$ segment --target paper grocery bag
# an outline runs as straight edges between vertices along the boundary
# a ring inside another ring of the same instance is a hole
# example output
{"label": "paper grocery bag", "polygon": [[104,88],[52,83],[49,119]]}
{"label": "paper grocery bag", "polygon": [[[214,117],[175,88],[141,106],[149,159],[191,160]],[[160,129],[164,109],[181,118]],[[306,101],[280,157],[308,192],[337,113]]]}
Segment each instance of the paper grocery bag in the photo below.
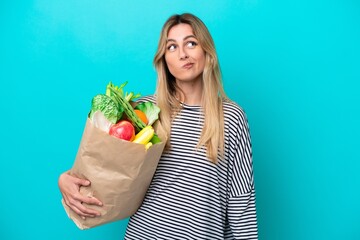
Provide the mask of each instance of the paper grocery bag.
{"label": "paper grocery bag", "polygon": [[155,131],[161,139],[161,143],[154,144],[147,151],[142,144],[134,143],[116,138],[101,130],[93,126],[90,119],[87,119],[86,124],[78,151],[74,164],[69,174],[92,181],[90,187],[80,187],[81,194],[89,197],[93,196],[102,201],[103,206],[101,207],[94,205],[90,206],[84,203],[88,207],[93,208],[101,213],[101,217],[87,218],[84,220],[68,207],[62,198],[62,203],[68,215],[80,229],[85,229],[126,218],[134,214],[141,205],[154,174],[166,142],[166,135],[158,120],[154,126]]}

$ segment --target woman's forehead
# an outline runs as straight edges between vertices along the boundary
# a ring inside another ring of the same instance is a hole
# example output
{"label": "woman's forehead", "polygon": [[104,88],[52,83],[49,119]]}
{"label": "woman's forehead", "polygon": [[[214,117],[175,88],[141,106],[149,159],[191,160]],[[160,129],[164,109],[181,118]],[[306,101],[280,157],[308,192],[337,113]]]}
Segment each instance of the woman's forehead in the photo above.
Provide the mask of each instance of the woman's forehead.
{"label": "woman's forehead", "polygon": [[194,36],[194,33],[192,28],[189,24],[181,23],[170,28],[168,32],[167,38],[170,39],[178,40],[179,38],[181,39],[187,36],[192,35]]}

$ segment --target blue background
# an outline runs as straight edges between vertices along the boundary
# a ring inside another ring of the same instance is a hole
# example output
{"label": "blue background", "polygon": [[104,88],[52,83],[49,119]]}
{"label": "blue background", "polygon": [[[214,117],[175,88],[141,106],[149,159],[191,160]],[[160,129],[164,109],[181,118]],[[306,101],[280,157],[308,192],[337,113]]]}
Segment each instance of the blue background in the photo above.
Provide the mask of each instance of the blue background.
{"label": "blue background", "polygon": [[57,187],[58,175],[71,167],[79,144],[92,96],[103,91],[108,80],[118,84],[129,80],[127,88],[146,95],[154,92],[156,76],[152,63],[162,23],[173,13],[191,12],[197,15],[206,23],[214,38],[223,72],[225,88],[229,96],[244,108],[249,118],[253,143],[255,179],[257,194],[257,207],[260,239],[360,239],[360,156],[359,152],[360,118],[360,2],[355,0],[310,0],[296,1],[274,0],[208,1],[103,1],[87,0],[69,1],[30,0],[26,1],[0,1],[0,106],[1,142],[0,239],[122,239],[128,220],[121,221],[84,231],[79,230],[67,216],[60,202],[61,196]]}

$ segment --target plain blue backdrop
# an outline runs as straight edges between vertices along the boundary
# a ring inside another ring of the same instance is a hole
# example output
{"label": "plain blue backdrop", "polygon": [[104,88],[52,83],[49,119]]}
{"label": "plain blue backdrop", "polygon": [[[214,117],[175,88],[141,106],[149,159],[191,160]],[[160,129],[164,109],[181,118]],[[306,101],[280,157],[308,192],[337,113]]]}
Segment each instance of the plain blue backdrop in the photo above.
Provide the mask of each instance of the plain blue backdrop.
{"label": "plain blue backdrop", "polygon": [[85,231],[79,230],[67,216],[60,202],[61,198],[57,185],[58,175],[72,166],[93,95],[103,92],[108,81],[118,84],[129,80],[127,90],[150,94],[154,93],[156,77],[152,62],[162,24],[173,13],[191,12],[199,16],[207,25],[214,38],[222,69],[225,88],[229,96],[244,108],[249,119],[253,144],[255,178],[260,239],[278,240],[327,239],[360,239],[360,156],[359,152],[360,118],[360,3],[354,0],[311,0],[296,1],[274,0],[202,1],[128,1],[70,0],[54,1],[43,0],[11,1],[0,2],[0,121],[1,125],[0,224],[0,240],[41,239],[74,239],[78,240],[123,239],[127,219]]}

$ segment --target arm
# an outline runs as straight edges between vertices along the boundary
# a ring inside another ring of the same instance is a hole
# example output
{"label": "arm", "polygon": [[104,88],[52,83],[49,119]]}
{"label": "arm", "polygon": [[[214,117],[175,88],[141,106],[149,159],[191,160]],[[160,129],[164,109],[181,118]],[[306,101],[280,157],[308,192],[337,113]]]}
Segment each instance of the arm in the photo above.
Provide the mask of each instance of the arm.
{"label": "arm", "polygon": [[235,239],[258,239],[257,218],[256,214],[255,195],[252,160],[252,150],[248,124],[245,116],[240,123],[239,131],[237,135],[238,143],[234,155],[231,180],[228,206],[227,211],[227,216],[232,233]]}
{"label": "arm", "polygon": [[87,217],[93,217],[100,216],[100,213],[92,209],[86,207],[81,203],[86,203],[86,204],[102,206],[102,202],[95,198],[91,198],[80,195],[80,187],[85,186],[90,186],[90,181],[83,179],[78,178],[70,175],[69,172],[64,172],[66,173],[61,174],[58,181],[58,185],[62,195],[65,203],[76,213],[84,219]]}

